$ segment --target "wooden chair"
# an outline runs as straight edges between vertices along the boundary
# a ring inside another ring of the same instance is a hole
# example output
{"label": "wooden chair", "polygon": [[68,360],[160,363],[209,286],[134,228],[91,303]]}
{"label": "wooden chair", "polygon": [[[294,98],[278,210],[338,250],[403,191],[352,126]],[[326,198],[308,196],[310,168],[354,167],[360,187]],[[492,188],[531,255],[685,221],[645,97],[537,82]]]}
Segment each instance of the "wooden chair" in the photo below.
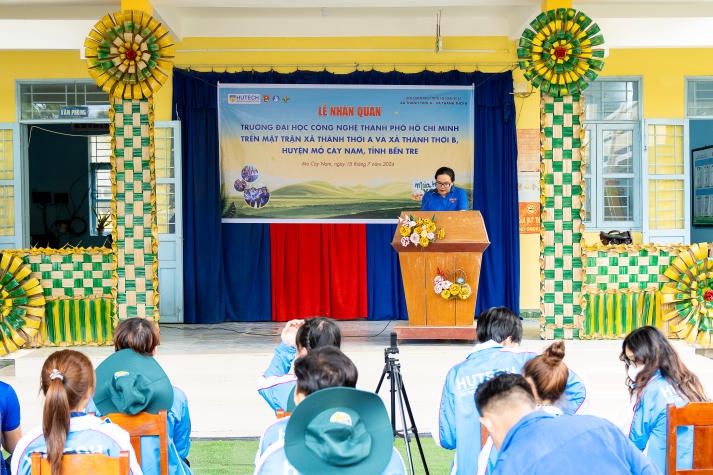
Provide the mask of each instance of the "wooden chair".
{"label": "wooden chair", "polygon": [[[666,473],[670,475],[713,475],[713,402],[693,402],[679,408],[672,404],[667,405],[667,432],[666,455]],[[693,426],[693,469],[676,469],[677,449],[677,430],[678,426]]]}
{"label": "wooden chair", "polygon": [[[86,453],[66,454],[61,458],[62,470],[64,474],[119,475],[129,475],[130,471],[129,451],[121,451],[119,457],[112,457],[107,455],[96,453]],[[50,463],[42,453],[36,452],[31,453],[31,475],[51,475],[51,468]]]}
{"label": "wooden chair", "polygon": [[139,465],[141,462],[141,437],[150,436],[159,436],[160,458],[160,473],[163,475],[168,475],[168,442],[167,411],[162,409],[158,414],[152,414],[145,412],[141,412],[135,415],[129,415],[121,413],[111,413],[104,416],[121,427],[129,433],[132,446],[136,454]]}

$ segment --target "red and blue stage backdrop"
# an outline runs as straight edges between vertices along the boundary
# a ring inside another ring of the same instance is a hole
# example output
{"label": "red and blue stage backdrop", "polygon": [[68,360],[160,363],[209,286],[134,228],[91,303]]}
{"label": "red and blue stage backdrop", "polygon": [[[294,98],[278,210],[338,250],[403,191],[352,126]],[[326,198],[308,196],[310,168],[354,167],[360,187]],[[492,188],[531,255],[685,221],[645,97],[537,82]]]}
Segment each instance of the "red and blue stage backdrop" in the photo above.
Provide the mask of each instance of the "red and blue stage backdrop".
{"label": "red and blue stage backdrop", "polygon": [[[218,84],[264,85],[280,94],[261,94],[277,104],[287,96],[279,85],[353,85],[409,86],[413,88],[468,90],[473,99],[465,114],[474,117],[471,131],[455,140],[473,149],[463,153],[452,147],[453,154],[470,158],[469,176],[457,177],[457,184],[472,184],[472,207],[482,212],[492,245],[484,254],[476,314],[489,307],[503,305],[519,312],[519,242],[515,116],[511,72],[494,74],[457,72],[404,74],[368,71],[339,75],[326,72],[264,73],[206,73],[173,69],[174,119],[181,121],[183,153],[185,323],[217,323],[227,321],[278,321],[322,315],[340,319],[366,318],[375,320],[408,319],[398,258],[390,243],[396,228],[397,208],[380,212],[371,208],[372,217],[360,216],[356,208],[329,214],[330,221],[309,222],[295,213],[293,219],[264,220],[244,215],[251,210],[270,210],[270,200],[279,203],[279,193],[266,182],[274,173],[259,177],[260,167],[251,163],[240,163],[240,174],[232,173],[229,181],[221,171]],[[443,155],[424,148],[419,168],[404,178],[406,189],[398,191],[407,197],[395,207],[401,209],[441,165],[445,165]],[[271,154],[280,154],[289,144],[282,142]]]}

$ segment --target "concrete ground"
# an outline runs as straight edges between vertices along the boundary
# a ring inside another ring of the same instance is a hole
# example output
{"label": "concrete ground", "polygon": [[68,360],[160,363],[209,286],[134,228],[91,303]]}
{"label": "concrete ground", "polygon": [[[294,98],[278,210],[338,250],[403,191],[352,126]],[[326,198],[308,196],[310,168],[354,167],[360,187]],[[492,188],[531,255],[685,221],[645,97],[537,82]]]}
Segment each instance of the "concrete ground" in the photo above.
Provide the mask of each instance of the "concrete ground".
{"label": "concrete ground", "polygon": [[[157,358],[174,384],[182,388],[188,396],[192,422],[192,437],[199,438],[257,437],[274,417],[268,406],[256,392],[256,379],[267,366],[283,325],[276,323],[229,323],[211,325],[161,325],[162,343],[158,350]],[[460,361],[471,351],[472,342],[400,341],[397,358],[418,432],[424,434],[432,431],[444,376],[450,367]],[[576,340],[566,342],[566,363],[584,379],[589,392],[589,403],[586,412],[608,418],[616,422],[626,405],[628,394],[624,384],[626,371],[618,359],[622,340]],[[396,322],[340,321],[344,337],[342,348],[354,361],[359,371],[359,388],[374,392],[385,367],[384,349],[390,345],[389,333]],[[5,357],[5,363],[12,363],[0,370],[0,378],[16,388],[22,407],[22,425],[25,430],[40,424],[42,401],[39,391],[39,372],[44,359],[59,348],[22,349]],[[678,340],[672,341],[686,365],[700,376],[709,395],[713,396],[713,360],[697,354],[693,346]],[[538,320],[525,319],[522,348],[538,352],[550,343],[539,338]],[[83,346],[74,348],[86,353],[96,366],[113,351],[112,347]],[[388,407],[390,402],[389,381],[385,379],[379,392]],[[397,412],[397,422],[402,420]]]}

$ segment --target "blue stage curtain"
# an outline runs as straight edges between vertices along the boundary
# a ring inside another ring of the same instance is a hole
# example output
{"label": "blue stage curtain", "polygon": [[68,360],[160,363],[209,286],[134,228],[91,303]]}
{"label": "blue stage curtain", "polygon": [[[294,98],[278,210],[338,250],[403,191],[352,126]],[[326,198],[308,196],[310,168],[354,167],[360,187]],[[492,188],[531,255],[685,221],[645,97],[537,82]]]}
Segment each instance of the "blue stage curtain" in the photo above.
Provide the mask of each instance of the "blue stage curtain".
{"label": "blue stage curtain", "polygon": [[[185,310],[184,321],[188,323],[212,323],[226,321],[262,321],[272,319],[269,226],[260,224],[221,224],[217,115],[217,83],[329,84],[458,85],[475,85],[475,187],[474,208],[483,212],[491,243],[484,255],[477,310],[503,305],[519,311],[519,237],[516,162],[517,153],[514,102],[512,94],[512,75],[510,71],[496,74],[452,72],[440,73],[426,71],[419,73],[360,71],[343,75],[326,72],[298,71],[287,74],[274,72],[208,73],[173,69],[173,118],[182,122],[183,145]],[[378,320],[407,318],[397,253],[389,246],[396,225],[368,225],[366,234],[368,303],[368,318]],[[434,160],[434,171],[441,164]]]}
{"label": "blue stage curtain", "polygon": [[408,319],[403,285],[397,251],[392,248],[391,244],[396,228],[396,224],[368,224],[366,228],[367,260],[368,318],[372,320],[385,320]]}
{"label": "blue stage curtain", "polygon": [[500,75],[498,80],[485,81],[475,87],[475,144],[473,209],[481,211],[491,244],[484,253],[481,268],[476,314],[494,306],[506,306],[519,315],[520,283],[519,279],[520,267],[519,213],[518,199],[516,115],[513,97],[513,87],[511,73]]}
{"label": "blue stage curtain", "polygon": [[180,120],[182,129],[184,246],[184,323],[217,323],[227,321],[254,321],[271,320],[269,224],[258,224],[221,226],[221,197],[219,177],[219,149],[217,127],[217,96],[215,82],[205,82],[190,75],[174,74],[174,120]]}

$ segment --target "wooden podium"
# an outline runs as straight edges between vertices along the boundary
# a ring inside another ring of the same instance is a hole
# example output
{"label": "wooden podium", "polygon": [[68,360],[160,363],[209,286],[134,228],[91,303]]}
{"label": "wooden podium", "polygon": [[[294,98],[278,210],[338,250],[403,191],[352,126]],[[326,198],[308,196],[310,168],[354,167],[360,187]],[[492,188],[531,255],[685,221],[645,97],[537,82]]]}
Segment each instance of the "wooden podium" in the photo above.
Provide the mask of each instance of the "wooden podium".
{"label": "wooden podium", "polygon": [[[401,237],[398,226],[391,244],[393,248],[398,251],[408,313],[408,325],[398,324],[393,328],[399,339],[443,339],[476,340],[474,317],[480,272],[483,252],[490,244],[481,213],[477,211],[431,212],[426,211],[403,213],[416,218],[435,218],[436,228],[444,228],[446,238],[433,241],[425,248],[411,244],[407,246],[401,245]],[[457,272],[463,273],[466,281],[473,291],[468,299],[445,299],[434,291],[434,279],[439,269],[446,273],[450,280],[455,281]]]}

